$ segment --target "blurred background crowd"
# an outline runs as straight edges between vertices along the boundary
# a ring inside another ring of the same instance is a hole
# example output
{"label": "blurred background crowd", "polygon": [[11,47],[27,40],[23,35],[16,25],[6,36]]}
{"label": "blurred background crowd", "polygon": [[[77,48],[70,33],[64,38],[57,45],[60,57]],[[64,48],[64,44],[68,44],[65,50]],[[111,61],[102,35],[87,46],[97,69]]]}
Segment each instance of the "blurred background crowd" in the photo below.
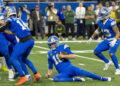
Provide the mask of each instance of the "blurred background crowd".
{"label": "blurred background crowd", "polygon": [[[82,0],[84,1],[76,0],[2,0],[7,3],[5,4],[8,5],[14,5],[17,11],[17,17],[23,20],[26,25],[31,29],[31,33],[35,36],[36,39],[40,38],[43,39],[52,35],[57,35],[62,40],[68,41],[70,36],[72,39],[73,40],[85,40],[89,39],[97,27],[97,23],[99,11],[102,7],[104,7],[108,8],[111,13],[111,15],[110,17],[116,20],[119,28],[120,28],[120,2],[116,0]],[[100,40],[105,37],[104,36],[102,33],[101,33],[96,39]],[[27,3],[32,3],[35,2],[36,4],[29,6]],[[43,8],[43,4],[45,4],[44,6]],[[21,4],[22,2],[22,6]],[[31,7],[33,8],[30,8]]]}

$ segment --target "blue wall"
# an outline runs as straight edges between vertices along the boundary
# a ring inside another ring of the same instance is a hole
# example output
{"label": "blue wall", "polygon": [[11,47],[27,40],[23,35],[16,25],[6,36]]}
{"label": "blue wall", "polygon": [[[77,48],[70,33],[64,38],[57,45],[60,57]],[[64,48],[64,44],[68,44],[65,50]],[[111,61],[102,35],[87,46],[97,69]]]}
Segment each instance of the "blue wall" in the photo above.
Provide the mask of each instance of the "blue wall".
{"label": "blue wall", "polygon": [[[71,5],[72,9],[75,10],[76,8],[77,6],[78,8],[79,3],[78,2],[74,2],[70,3],[70,2],[65,3],[67,2],[63,2],[61,3],[55,3],[55,8],[60,9],[61,9],[63,5],[68,6],[66,5]],[[19,6],[27,5],[28,7],[28,9],[32,9],[36,7],[34,6],[39,4],[38,3],[11,3],[9,4],[15,6],[18,11]],[[43,13],[45,16],[45,10],[46,6],[50,3],[40,3],[40,5],[39,3],[40,9]],[[88,3],[83,3],[86,7],[92,4],[94,4],[96,7],[97,3],[95,2],[88,2],[90,3],[86,2]]]}

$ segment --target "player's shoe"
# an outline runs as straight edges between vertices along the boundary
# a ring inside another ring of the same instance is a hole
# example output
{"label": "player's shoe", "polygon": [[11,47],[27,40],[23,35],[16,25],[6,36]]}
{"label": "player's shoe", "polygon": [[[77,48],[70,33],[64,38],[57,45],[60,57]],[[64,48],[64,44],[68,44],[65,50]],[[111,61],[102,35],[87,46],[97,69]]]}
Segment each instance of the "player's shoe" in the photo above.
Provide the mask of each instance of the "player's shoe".
{"label": "player's shoe", "polygon": [[19,78],[21,79],[14,85],[21,85],[25,83],[26,81],[27,83],[27,77],[25,76]]}
{"label": "player's shoe", "polygon": [[9,71],[6,65],[4,66],[3,67],[2,65],[1,70],[7,72]]}
{"label": "player's shoe", "polygon": [[102,77],[102,79],[100,80],[105,81],[111,81],[113,79],[110,77]]}
{"label": "player's shoe", "polygon": [[31,77],[31,75],[26,75],[27,79],[28,82],[32,80]]}
{"label": "player's shoe", "polygon": [[38,73],[34,74],[34,78],[33,82],[37,82],[41,77],[41,75],[37,72]]}
{"label": "player's shoe", "polygon": [[116,75],[120,75],[120,69],[116,69],[115,74]]}
{"label": "player's shoe", "polygon": [[104,68],[103,69],[104,71],[108,70],[109,67],[112,63],[112,61],[108,61],[110,62],[106,63]]}
{"label": "player's shoe", "polygon": [[14,78],[14,73],[12,69],[10,69],[8,73],[8,80],[11,81],[15,81]]}
{"label": "player's shoe", "polygon": [[81,81],[81,82],[85,81],[85,79],[80,77],[77,77],[73,78],[73,81]]}

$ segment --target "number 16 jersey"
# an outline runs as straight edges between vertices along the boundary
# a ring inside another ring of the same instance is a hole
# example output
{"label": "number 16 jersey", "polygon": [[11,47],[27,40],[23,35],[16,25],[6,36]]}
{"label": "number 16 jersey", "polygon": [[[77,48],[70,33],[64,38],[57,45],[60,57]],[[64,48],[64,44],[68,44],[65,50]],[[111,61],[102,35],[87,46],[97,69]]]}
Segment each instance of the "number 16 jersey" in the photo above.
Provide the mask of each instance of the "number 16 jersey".
{"label": "number 16 jersey", "polygon": [[12,32],[20,39],[25,37],[31,35],[30,30],[29,29],[21,19],[15,17],[11,17],[7,19],[6,22],[6,23],[10,22],[10,25],[9,30]]}

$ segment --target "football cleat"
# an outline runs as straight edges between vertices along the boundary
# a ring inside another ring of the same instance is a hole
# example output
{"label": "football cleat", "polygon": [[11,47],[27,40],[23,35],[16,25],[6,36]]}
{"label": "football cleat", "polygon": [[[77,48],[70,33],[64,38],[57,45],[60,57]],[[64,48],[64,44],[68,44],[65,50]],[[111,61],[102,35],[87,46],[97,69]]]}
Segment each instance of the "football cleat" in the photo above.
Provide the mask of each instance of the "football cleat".
{"label": "football cleat", "polygon": [[21,79],[14,85],[21,85],[25,83],[26,81],[27,83],[27,77],[25,76],[19,78]]}
{"label": "football cleat", "polygon": [[41,77],[41,75],[37,72],[38,73],[34,74],[34,78],[33,82],[37,82]]}
{"label": "football cleat", "polygon": [[112,61],[109,61],[109,63],[106,63],[104,68],[103,69],[104,71],[108,70],[109,67],[112,63]]}
{"label": "football cleat", "polygon": [[120,75],[120,69],[116,69],[115,74],[116,75]]}

